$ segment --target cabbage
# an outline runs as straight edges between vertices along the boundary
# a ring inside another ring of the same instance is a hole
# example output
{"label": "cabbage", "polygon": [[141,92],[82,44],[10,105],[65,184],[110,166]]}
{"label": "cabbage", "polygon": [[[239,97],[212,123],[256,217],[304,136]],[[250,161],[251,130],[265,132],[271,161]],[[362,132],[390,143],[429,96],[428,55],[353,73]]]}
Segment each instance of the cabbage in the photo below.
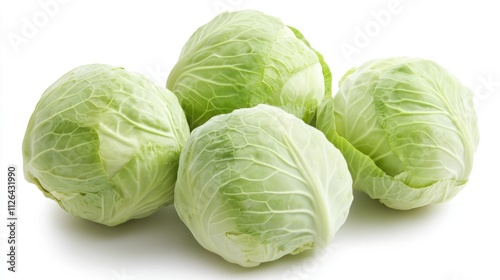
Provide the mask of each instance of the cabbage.
{"label": "cabbage", "polygon": [[472,92],[438,64],[431,61],[417,58],[398,57],[368,61],[357,68],[349,70],[339,83],[339,90],[333,99],[325,99],[319,110],[316,124],[344,155],[348,163],[353,179],[353,186],[392,208],[399,209],[409,209],[446,201],[455,196],[467,183],[473,164],[473,158],[478,142],[477,118],[472,103]]}
{"label": "cabbage", "polygon": [[297,29],[284,25],[279,19],[255,11],[247,10],[220,14],[211,21],[198,29],[190,38],[183,48],[178,61],[169,74],[167,86],[178,98],[184,110],[191,129],[195,128],[217,114],[230,113],[233,109],[252,107],[261,103],[277,106],[309,123],[313,123],[317,107],[326,95],[331,95],[331,74],[321,55],[313,49]]}
{"label": "cabbage", "polygon": [[178,179],[175,189],[174,205],[181,219],[204,248],[218,254],[230,262],[249,267],[277,259],[287,254],[296,254],[304,250],[328,245],[336,232],[346,219],[352,200],[352,181],[344,157],[325,137],[320,131],[281,109],[262,104],[255,107],[235,110],[231,113],[216,116],[192,131],[180,156]]}
{"label": "cabbage", "polygon": [[111,226],[122,223],[130,219],[143,217],[152,214],[162,206],[173,203],[173,194],[180,152],[189,134],[189,129],[185,117],[176,97],[169,91],[152,83],[143,76],[120,68],[95,64],[81,66],[67,73],[47,89],[39,101],[29,121],[24,138],[23,146],[24,172],[27,181],[36,184],[46,197],[53,199],[64,209],[73,215]]}

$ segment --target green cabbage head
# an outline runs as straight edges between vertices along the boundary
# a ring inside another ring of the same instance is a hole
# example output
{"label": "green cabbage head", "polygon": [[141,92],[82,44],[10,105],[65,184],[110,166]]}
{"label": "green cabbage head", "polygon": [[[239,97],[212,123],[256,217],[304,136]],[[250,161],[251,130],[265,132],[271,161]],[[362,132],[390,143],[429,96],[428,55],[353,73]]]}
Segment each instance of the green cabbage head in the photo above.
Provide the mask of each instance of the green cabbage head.
{"label": "green cabbage head", "polygon": [[431,61],[417,58],[398,57],[373,60],[347,72],[339,83],[339,90],[334,99],[326,98],[319,110],[317,125],[344,155],[348,163],[353,179],[353,186],[392,208],[399,209],[409,209],[446,201],[455,196],[467,183],[473,164],[473,158],[479,139],[477,120],[472,101],[472,92],[438,64]]}
{"label": "green cabbage head", "polygon": [[25,178],[39,187],[45,196],[54,200],[64,209],[73,215],[106,225],[113,226],[134,218],[139,218],[150,215],[161,207],[173,202],[173,194],[180,151],[188,137],[189,131],[186,119],[175,95],[165,89],[154,84],[142,75],[106,65],[93,64],[77,67],[60,78],[45,91],[38,103],[30,119],[25,133],[22,152],[23,156]]}
{"label": "green cabbage head", "polygon": [[215,116],[192,132],[181,154],[174,204],[180,217],[203,247],[218,254],[230,262],[249,267],[277,259],[287,254],[296,254],[304,250],[328,245],[336,232],[346,219],[352,200],[352,181],[345,160],[339,150],[332,145],[320,131],[281,109],[262,104],[255,107],[235,110],[231,113]]}
{"label": "green cabbage head", "polygon": [[280,19],[252,10],[222,13],[200,28],[192,35],[183,48],[178,61],[169,75],[166,87],[177,95],[184,110],[191,129],[201,125],[214,115],[230,112],[234,109],[252,107],[262,103],[279,107],[309,123],[313,122],[317,107],[326,95],[331,95],[331,73],[322,56],[314,50],[297,29],[284,25]]}

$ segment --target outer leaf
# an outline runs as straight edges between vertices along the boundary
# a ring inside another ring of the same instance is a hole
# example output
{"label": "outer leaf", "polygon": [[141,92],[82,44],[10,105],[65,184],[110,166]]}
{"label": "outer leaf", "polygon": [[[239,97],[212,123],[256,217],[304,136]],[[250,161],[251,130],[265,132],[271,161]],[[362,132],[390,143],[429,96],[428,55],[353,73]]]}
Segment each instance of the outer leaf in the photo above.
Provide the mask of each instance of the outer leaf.
{"label": "outer leaf", "polygon": [[[332,74],[330,68],[326,62],[325,61],[323,55],[316,50],[314,50],[319,59],[320,64],[321,64],[323,76],[324,77],[325,89],[325,96],[331,96],[332,94]],[[293,27],[289,26],[287,27],[292,30],[292,31],[298,39],[305,43],[306,45],[312,49],[312,47],[301,32],[297,29]]]}
{"label": "outer leaf", "polygon": [[400,59],[389,59],[382,62],[378,61],[367,62],[358,70],[352,69],[346,73],[340,82],[339,87],[339,93],[334,96],[335,103],[336,103],[335,118],[337,125],[338,133],[351,143],[354,147],[374,160],[377,165],[390,175],[394,176],[402,172],[402,167],[401,162],[388,143],[386,133],[382,126],[378,121],[377,114],[375,110],[373,93],[378,82],[381,72],[396,63],[400,63]]}

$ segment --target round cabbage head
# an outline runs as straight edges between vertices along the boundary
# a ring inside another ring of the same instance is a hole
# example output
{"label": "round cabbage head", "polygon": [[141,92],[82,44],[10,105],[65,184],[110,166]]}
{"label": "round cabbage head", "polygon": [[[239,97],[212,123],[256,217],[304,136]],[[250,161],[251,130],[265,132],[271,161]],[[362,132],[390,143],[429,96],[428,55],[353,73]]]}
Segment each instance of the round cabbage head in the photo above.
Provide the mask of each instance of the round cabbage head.
{"label": "round cabbage head", "polygon": [[228,113],[235,109],[252,107],[261,104],[269,104],[283,109],[308,123],[313,122],[317,107],[326,95],[331,95],[331,73],[322,56],[314,50],[297,29],[284,25],[280,19],[252,10],[222,13],[200,28],[192,35],[183,48],[178,61],[168,77],[167,86],[178,98],[185,112],[189,125],[193,129],[205,122],[214,115]]}
{"label": "round cabbage head", "polygon": [[277,259],[287,254],[296,254],[304,250],[328,245],[336,232],[346,219],[352,200],[352,181],[344,157],[325,137],[321,132],[281,109],[262,104],[255,107],[235,110],[231,113],[215,116],[192,132],[181,154],[178,178],[175,190],[175,207],[180,217],[203,247],[218,254],[230,262],[249,267]]}
{"label": "round cabbage head", "polygon": [[172,203],[179,157],[181,149],[188,137],[189,131],[186,119],[175,95],[163,88],[156,85],[141,75],[112,66],[95,64],[82,66],[74,69],[59,79],[46,90],[39,101],[29,121],[23,143],[24,175],[28,181],[38,186],[45,196],[54,200],[64,209],[73,215],[106,225],[113,226],[134,218],[139,218],[150,215],[162,206]]}
{"label": "round cabbage head", "polygon": [[357,68],[348,71],[339,83],[339,90],[333,99],[325,99],[318,113],[317,127],[342,151],[349,165],[355,187],[392,208],[399,209],[409,209],[449,200],[457,194],[467,183],[473,164],[473,156],[479,140],[477,120],[472,101],[472,92],[438,64],[431,61],[417,58],[397,57],[369,61]]}

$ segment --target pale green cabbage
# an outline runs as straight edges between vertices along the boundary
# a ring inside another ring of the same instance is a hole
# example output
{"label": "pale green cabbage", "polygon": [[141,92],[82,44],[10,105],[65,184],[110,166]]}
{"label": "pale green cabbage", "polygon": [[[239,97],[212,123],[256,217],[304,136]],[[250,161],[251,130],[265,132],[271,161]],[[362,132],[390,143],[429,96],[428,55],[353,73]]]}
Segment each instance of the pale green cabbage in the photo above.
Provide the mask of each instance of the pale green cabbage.
{"label": "pale green cabbage", "polygon": [[192,129],[202,124],[214,115],[230,112],[235,109],[251,107],[262,103],[277,106],[309,123],[313,122],[317,107],[326,95],[331,95],[331,73],[322,56],[313,49],[297,29],[284,25],[281,20],[256,11],[248,10],[222,13],[196,31],[186,43],[175,66],[168,77],[167,86],[178,98],[185,112],[189,124]]}
{"label": "pale green cabbage", "polygon": [[177,184],[175,190],[175,207],[182,221],[187,225],[198,242],[205,248],[220,255],[228,261],[247,267],[274,260],[288,254],[296,254],[304,250],[328,245],[336,232],[346,219],[352,200],[352,181],[344,157],[325,137],[320,131],[281,109],[262,104],[255,107],[235,110],[231,113],[215,116],[192,132],[181,154]]}
{"label": "pale green cabbage", "polygon": [[27,127],[23,144],[24,173],[27,180],[37,185],[44,195],[58,202],[61,207],[73,215],[111,226],[122,223],[130,219],[143,217],[151,214],[163,206],[173,202],[173,194],[180,152],[189,134],[189,130],[186,119],[175,95],[165,89],[154,84],[142,75],[111,66],[95,64],[78,67],[63,76],[46,90],[37,104]]}
{"label": "pale green cabbage", "polygon": [[466,184],[472,169],[474,153],[478,144],[479,135],[477,125],[477,120],[472,101],[472,92],[444,69],[432,61],[414,58],[398,57],[370,61],[346,73],[339,83],[339,90],[333,99],[325,99],[319,110],[316,126],[341,150],[347,161],[353,178],[353,186],[392,208],[401,209],[409,209],[449,200],[457,194]]}

